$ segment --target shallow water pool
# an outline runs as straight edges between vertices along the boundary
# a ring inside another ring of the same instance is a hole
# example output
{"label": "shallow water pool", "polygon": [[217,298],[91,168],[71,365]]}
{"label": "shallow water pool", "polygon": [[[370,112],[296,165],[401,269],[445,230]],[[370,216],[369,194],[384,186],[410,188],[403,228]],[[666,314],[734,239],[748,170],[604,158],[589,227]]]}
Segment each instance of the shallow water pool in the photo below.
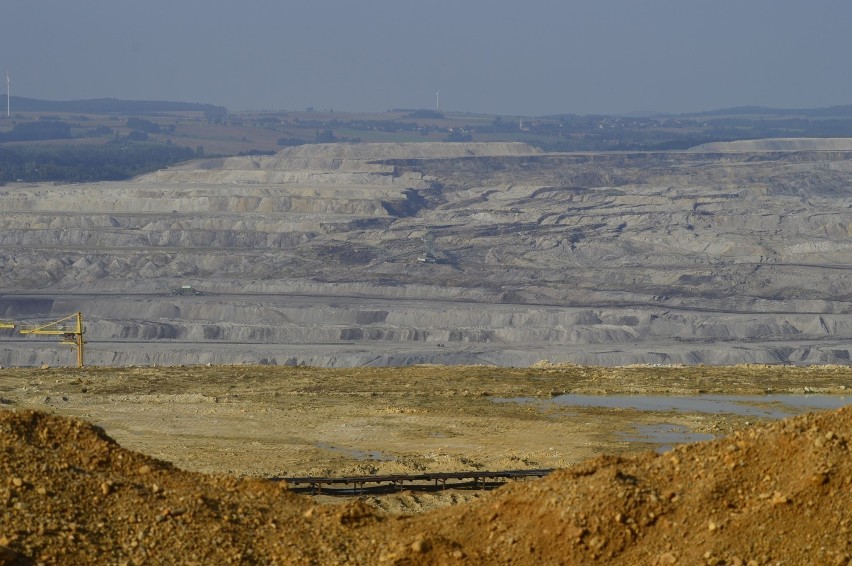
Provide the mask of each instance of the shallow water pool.
{"label": "shallow water pool", "polygon": [[546,401],[529,397],[495,399],[495,402],[540,403],[544,404],[551,403],[564,406],[633,409],[641,411],[670,411],[713,414],[727,414],[778,419],[809,411],[835,409],[852,403],[852,397],[832,395],[812,394],[725,395],[705,394],[690,396],[667,396],[621,395],[607,396],[572,394],[558,396]]}
{"label": "shallow water pool", "polygon": [[[833,409],[852,404],[852,396],[813,394],[720,395],[716,394],[703,394],[691,396],[614,395],[610,396],[567,394],[547,400],[526,397],[493,399],[496,402],[534,404],[544,407],[554,405],[572,407],[627,409],[643,411],[746,416],[767,419],[780,419],[807,412]],[[669,451],[673,445],[714,439],[714,435],[692,431],[687,426],[665,422],[651,423],[637,423],[630,430],[617,433],[621,439],[628,442],[657,445],[657,452]]]}

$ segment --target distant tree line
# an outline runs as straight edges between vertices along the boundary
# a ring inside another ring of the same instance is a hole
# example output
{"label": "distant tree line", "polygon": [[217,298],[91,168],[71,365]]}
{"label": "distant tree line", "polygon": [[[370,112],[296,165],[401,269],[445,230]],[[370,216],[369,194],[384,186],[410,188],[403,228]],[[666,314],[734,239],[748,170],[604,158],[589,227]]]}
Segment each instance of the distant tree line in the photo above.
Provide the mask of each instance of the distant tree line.
{"label": "distant tree line", "polygon": [[419,109],[411,112],[405,116],[406,118],[421,119],[444,119],[445,115],[439,111],[426,109]]}
{"label": "distant tree line", "polygon": [[[115,114],[148,115],[166,112],[202,112],[208,121],[220,122],[227,117],[227,107],[208,104],[167,101],[145,101],[123,100],[107,98],[65,101],[53,101],[11,96],[11,106],[15,111],[40,112],[78,113],[89,114]],[[5,102],[5,95],[1,100]]]}
{"label": "distant tree line", "polygon": [[70,125],[64,122],[52,120],[41,120],[37,121],[24,122],[15,124],[10,132],[0,132],[0,142],[41,141],[55,139],[69,139],[72,137]]}
{"label": "distant tree line", "polygon": [[361,137],[346,138],[348,137],[339,137],[334,134],[333,130],[329,129],[318,130],[316,132],[313,142],[299,138],[287,137],[278,138],[277,145],[286,147],[303,145],[309,143],[315,143],[317,144],[342,142],[347,143],[361,143]]}
{"label": "distant tree line", "polygon": [[148,120],[136,117],[132,117],[127,119],[126,123],[128,128],[129,128],[147,133],[160,133],[161,127],[157,124]]}
{"label": "distant tree line", "polygon": [[197,154],[188,148],[156,143],[125,142],[98,145],[37,145],[0,147],[0,185],[15,181],[36,182],[88,182],[124,179],[163,168],[176,163],[194,158]]}
{"label": "distant tree line", "polygon": [[300,138],[290,137],[282,137],[277,140],[277,145],[287,147],[298,146],[306,144],[310,142]]}

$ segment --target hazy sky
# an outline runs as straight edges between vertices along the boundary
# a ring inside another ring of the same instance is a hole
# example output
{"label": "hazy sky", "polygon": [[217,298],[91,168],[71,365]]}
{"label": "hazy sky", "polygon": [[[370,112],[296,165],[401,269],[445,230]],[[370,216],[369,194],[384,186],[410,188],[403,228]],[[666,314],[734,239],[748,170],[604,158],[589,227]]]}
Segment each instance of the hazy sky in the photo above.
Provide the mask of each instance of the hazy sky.
{"label": "hazy sky", "polygon": [[9,70],[13,95],[58,100],[107,97],[154,100],[174,100],[220,104],[232,110],[326,108],[347,111],[435,107],[435,92],[440,90],[441,110],[523,115],[609,113],[640,111],[684,112],[753,104],[780,107],[816,107],[852,103],[852,3],[847,0],[419,0],[4,0],[0,6],[0,71]]}

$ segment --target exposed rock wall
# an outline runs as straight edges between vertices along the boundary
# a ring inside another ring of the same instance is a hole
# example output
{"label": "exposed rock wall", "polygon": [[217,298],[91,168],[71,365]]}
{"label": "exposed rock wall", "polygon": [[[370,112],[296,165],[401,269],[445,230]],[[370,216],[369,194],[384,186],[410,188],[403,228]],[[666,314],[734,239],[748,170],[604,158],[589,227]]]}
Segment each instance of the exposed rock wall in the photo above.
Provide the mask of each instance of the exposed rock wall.
{"label": "exposed rock wall", "polygon": [[[274,156],[201,160],[148,175],[129,182],[80,185],[13,185],[0,188],[0,320],[55,319],[80,309],[87,317],[91,363],[211,363],[250,362],[337,365],[431,362],[527,365],[543,358],[581,363],[850,363],[848,340],[852,335],[852,224],[852,155],[841,151],[620,154],[544,154],[522,144],[344,144],[289,148]],[[46,342],[23,341],[7,331],[0,345],[0,365],[62,364],[69,354]],[[204,296],[174,296],[173,289],[190,284]]]}

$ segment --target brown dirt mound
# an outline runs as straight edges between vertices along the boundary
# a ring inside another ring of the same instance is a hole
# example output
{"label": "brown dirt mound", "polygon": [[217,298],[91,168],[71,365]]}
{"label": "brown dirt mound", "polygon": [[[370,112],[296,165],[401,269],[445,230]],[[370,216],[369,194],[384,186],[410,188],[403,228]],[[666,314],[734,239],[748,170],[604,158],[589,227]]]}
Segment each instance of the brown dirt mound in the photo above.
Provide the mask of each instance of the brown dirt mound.
{"label": "brown dirt mound", "polygon": [[740,432],[719,441],[679,447],[663,455],[647,453],[632,457],[602,457],[534,482],[512,484],[475,502],[410,517],[390,517],[358,500],[342,506],[317,506],[274,483],[184,472],[170,465],[121,448],[101,430],[81,421],[28,411],[0,413],[0,564],[57,563],[93,564],[114,563],[277,563],[430,564],[441,563],[585,564],[594,561],[618,564],[846,564],[852,562],[852,465],[849,452],[852,407],[833,412],[800,417]]}

